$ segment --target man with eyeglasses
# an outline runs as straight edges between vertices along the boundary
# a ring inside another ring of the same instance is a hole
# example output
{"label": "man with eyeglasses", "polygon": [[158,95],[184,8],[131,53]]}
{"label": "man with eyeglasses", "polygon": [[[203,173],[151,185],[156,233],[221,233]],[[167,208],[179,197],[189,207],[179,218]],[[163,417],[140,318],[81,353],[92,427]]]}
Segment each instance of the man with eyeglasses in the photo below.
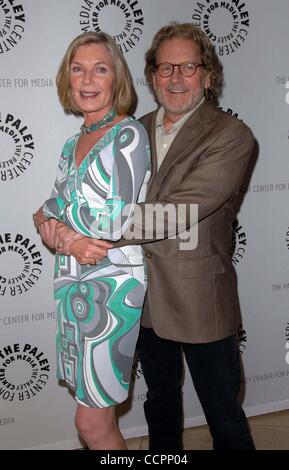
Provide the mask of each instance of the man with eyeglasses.
{"label": "man with eyeglasses", "polygon": [[157,32],[146,55],[146,76],[159,106],[157,110],[140,119],[150,137],[152,157],[152,175],[148,188],[146,204],[198,204],[198,244],[194,250],[179,250],[179,239],[167,238],[143,243],[147,261],[148,288],[138,345],[141,364],[148,390],[144,409],[149,429],[150,451],[182,450],[183,409],[182,405],[183,353],[197,394],[205,414],[213,440],[213,449],[255,449],[245,415],[238,400],[240,384],[240,360],[236,335],[240,320],[236,278],[231,259],[232,224],[236,217],[235,203],[253,150],[254,139],[249,128],[238,120],[220,111],[216,105],[223,81],[222,66],[208,37],[198,28],[190,24],[171,23]]}

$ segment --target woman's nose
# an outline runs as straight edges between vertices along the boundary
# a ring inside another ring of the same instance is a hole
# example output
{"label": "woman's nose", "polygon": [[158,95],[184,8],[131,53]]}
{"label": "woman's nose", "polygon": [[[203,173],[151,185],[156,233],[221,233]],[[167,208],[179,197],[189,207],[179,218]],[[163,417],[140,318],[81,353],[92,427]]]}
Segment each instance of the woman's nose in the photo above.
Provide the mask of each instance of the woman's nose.
{"label": "woman's nose", "polygon": [[86,83],[86,84],[91,82],[92,78],[92,73],[89,71],[85,71],[83,77],[83,82]]}

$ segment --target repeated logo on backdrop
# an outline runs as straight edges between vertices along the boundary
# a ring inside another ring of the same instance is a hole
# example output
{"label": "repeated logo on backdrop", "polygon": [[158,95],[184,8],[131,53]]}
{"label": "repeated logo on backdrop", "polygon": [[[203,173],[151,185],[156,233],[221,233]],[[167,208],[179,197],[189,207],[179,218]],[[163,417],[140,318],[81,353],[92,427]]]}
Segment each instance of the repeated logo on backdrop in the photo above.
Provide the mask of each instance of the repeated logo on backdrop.
{"label": "repeated logo on backdrop", "polygon": [[246,346],[247,338],[247,334],[245,329],[244,329],[242,324],[240,324],[238,330],[238,348],[240,353],[243,354],[245,350]]}
{"label": "repeated logo on backdrop", "polygon": [[35,148],[33,136],[22,118],[11,113],[0,112],[0,141],[1,145],[0,168],[0,182],[7,182],[19,177],[29,168],[34,157],[34,152]]}
{"label": "repeated logo on backdrop", "polygon": [[205,0],[201,1],[193,1],[192,22],[203,30],[214,44],[217,52],[221,56],[228,55],[237,51],[241,48],[247,37],[249,30],[250,22],[249,13],[243,0],[229,0],[225,1],[217,0]]}
{"label": "repeated logo on backdrop", "polygon": [[288,228],[285,236],[286,238],[285,239],[286,245],[289,251],[289,226]]}
{"label": "repeated logo on backdrop", "polygon": [[233,111],[231,108],[224,108],[221,106],[219,106],[219,109],[223,111],[224,112],[225,112],[233,117],[238,118],[241,122],[242,120],[242,119],[238,117],[238,113]]}
{"label": "repeated logo on backdrop", "polygon": [[12,343],[0,347],[0,399],[9,402],[22,402],[31,399],[40,393],[46,385],[49,378],[50,366],[47,358],[39,346],[27,343]]}
{"label": "repeated logo on backdrop", "polygon": [[0,234],[0,296],[10,296],[14,297],[25,293],[32,289],[39,279],[42,272],[42,256],[35,243],[22,234],[2,233],[4,234]]}
{"label": "repeated logo on backdrop", "polygon": [[[289,104],[289,91],[286,91],[285,100],[286,103]],[[285,86],[286,90],[289,90],[289,80],[287,81]]]}
{"label": "repeated logo on backdrop", "polygon": [[237,265],[243,258],[245,254],[246,250],[247,244],[246,234],[242,226],[239,223],[237,219],[233,224],[232,243],[231,252],[232,260],[233,264]]}
{"label": "repeated logo on backdrop", "polygon": [[92,1],[88,0],[84,0],[81,5],[80,14],[79,12],[81,32],[96,31],[103,31],[111,35],[114,39],[123,53],[127,53],[137,45],[143,33],[144,21],[144,17],[139,0],[104,0],[100,1],[96,0]]}
{"label": "repeated logo on backdrop", "polygon": [[24,33],[25,19],[25,13],[22,4],[13,0],[0,0],[0,54],[2,54],[11,51],[21,40]]}

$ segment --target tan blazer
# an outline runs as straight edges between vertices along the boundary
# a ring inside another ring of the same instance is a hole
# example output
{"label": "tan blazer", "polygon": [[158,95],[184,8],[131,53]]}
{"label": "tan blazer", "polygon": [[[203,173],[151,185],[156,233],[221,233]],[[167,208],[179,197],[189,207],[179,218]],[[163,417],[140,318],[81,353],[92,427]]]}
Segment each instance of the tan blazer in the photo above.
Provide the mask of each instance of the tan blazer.
{"label": "tan blazer", "polygon": [[254,138],[249,128],[243,123],[206,102],[196,110],[177,135],[158,171],[156,159],[155,128],[156,110],[140,119],[149,134],[152,156],[152,176],[149,183],[146,201],[179,204],[187,203],[198,204],[199,216],[197,249],[181,252],[178,239],[164,239],[143,244],[147,262],[148,278],[148,289],[144,307],[143,322],[144,326],[151,324],[155,332],[161,337],[181,342],[198,343],[215,341],[235,333],[241,322],[237,291],[236,277],[232,264],[230,253],[232,241],[232,223],[236,217],[236,204],[239,187],[242,183],[254,147]]}

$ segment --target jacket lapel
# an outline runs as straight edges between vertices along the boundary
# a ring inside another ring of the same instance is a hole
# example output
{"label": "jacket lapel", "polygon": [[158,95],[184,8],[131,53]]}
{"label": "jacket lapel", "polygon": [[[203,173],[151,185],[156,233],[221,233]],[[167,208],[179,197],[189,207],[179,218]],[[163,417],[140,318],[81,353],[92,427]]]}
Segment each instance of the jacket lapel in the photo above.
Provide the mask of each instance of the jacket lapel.
{"label": "jacket lapel", "polygon": [[157,111],[157,110],[151,114],[151,118],[149,121],[148,125],[149,126],[145,125],[149,138],[150,145],[151,159],[151,175],[147,188],[147,199],[150,192],[150,189],[156,177],[157,173],[157,152],[156,145],[155,126]]}
{"label": "jacket lapel", "polygon": [[158,171],[157,170],[157,159],[156,146],[155,129],[156,111],[153,115],[149,132],[152,160],[152,175],[148,187],[147,199],[151,200],[156,196],[167,173],[172,166],[183,158],[188,154],[193,160],[193,150],[197,139],[203,132],[208,122],[212,120],[214,114],[214,109],[209,103],[203,103],[184,125],[178,133],[167,153]]}

